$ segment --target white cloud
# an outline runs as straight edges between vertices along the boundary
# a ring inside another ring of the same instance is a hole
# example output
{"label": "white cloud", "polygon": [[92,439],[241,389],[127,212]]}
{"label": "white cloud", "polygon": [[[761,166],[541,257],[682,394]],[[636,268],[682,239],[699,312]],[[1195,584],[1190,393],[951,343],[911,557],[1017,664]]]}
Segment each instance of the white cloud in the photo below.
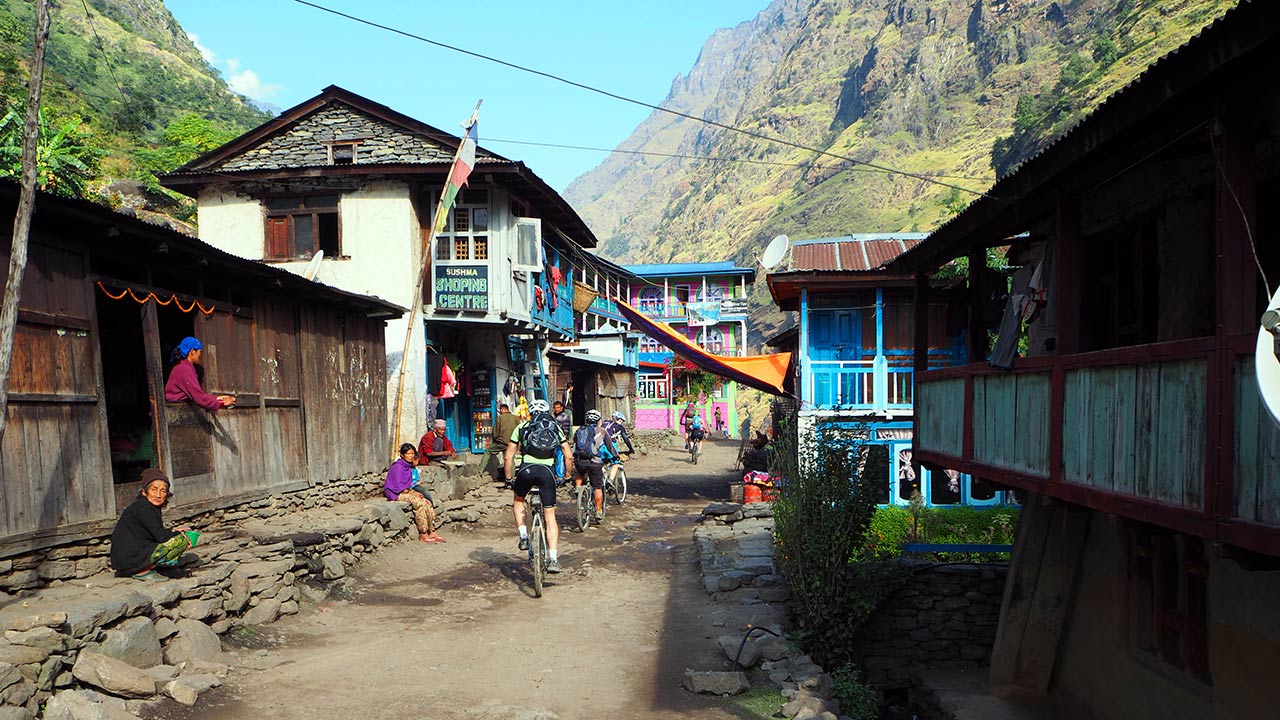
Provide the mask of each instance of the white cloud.
{"label": "white cloud", "polygon": [[216,62],[216,54],[210,49],[202,45],[199,40],[197,35],[193,33],[187,33],[189,38],[206,62],[212,64]]}
{"label": "white cloud", "polygon": [[264,83],[254,71],[246,69],[241,70],[239,59],[229,58],[226,63],[229,73],[226,81],[232,90],[255,100],[267,100],[283,90],[283,85]]}

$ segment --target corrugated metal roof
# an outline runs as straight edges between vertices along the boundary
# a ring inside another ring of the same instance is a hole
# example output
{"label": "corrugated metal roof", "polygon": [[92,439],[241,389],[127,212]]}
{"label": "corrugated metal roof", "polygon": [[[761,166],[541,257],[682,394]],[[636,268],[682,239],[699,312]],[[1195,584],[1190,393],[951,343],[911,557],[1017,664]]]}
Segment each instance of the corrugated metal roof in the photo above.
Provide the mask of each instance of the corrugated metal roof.
{"label": "corrugated metal roof", "polygon": [[732,261],[719,261],[721,262],[649,264],[623,265],[624,269],[643,277],[686,275],[748,274],[754,275],[754,269],[735,266]]}
{"label": "corrugated metal roof", "polygon": [[792,248],[788,271],[810,271],[863,272],[881,269],[891,261],[923,241],[925,235],[921,233],[905,233],[900,235],[884,234],[858,235],[802,241],[795,243]]}

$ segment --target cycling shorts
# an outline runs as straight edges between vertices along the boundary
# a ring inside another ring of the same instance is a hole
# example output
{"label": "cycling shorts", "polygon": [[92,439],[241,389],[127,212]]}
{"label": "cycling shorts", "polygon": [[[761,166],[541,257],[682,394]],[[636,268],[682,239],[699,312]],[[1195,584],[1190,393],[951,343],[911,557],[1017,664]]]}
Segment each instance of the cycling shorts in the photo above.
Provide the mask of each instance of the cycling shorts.
{"label": "cycling shorts", "polygon": [[603,488],[603,482],[604,478],[602,465],[597,461],[595,462],[587,462],[581,463],[575,462],[574,472],[575,476],[584,476],[589,480],[590,484],[593,489],[599,489]]}
{"label": "cycling shorts", "polygon": [[705,437],[705,430],[701,428],[689,428],[689,440],[702,441]]}
{"label": "cycling shorts", "polygon": [[554,474],[551,466],[531,463],[525,463],[518,468],[512,487],[516,497],[523,499],[535,484],[539,487],[542,503],[545,508],[552,508],[556,506],[556,491]]}

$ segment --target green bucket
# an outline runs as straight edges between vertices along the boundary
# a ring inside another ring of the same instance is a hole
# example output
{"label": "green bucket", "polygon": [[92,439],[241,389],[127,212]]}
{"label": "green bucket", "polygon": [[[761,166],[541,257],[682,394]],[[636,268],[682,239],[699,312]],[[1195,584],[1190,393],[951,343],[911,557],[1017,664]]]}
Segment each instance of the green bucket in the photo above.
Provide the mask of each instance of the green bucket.
{"label": "green bucket", "polygon": [[190,542],[191,547],[195,548],[198,544],[199,540],[201,534],[197,531],[184,531],[184,535],[187,537]]}

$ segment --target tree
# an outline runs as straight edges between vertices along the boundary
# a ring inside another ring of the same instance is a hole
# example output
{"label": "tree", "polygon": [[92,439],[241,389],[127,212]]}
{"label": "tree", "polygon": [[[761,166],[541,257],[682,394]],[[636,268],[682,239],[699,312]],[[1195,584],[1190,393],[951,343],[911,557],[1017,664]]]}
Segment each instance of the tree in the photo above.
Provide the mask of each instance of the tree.
{"label": "tree", "polygon": [[1115,63],[1119,59],[1120,55],[1119,50],[1113,41],[1108,37],[1103,36],[1096,39],[1093,44],[1092,51],[1092,56],[1094,60],[1100,68],[1106,68]]}
{"label": "tree", "polygon": [[[95,175],[98,159],[103,153],[89,143],[89,135],[81,130],[82,118],[74,117],[54,126],[48,120],[43,109],[38,112],[38,134],[36,161],[36,184],[40,189],[69,197],[83,197],[87,191],[87,184]],[[9,111],[0,121],[0,176],[20,179],[22,170],[22,148],[23,118],[17,109]]]}

